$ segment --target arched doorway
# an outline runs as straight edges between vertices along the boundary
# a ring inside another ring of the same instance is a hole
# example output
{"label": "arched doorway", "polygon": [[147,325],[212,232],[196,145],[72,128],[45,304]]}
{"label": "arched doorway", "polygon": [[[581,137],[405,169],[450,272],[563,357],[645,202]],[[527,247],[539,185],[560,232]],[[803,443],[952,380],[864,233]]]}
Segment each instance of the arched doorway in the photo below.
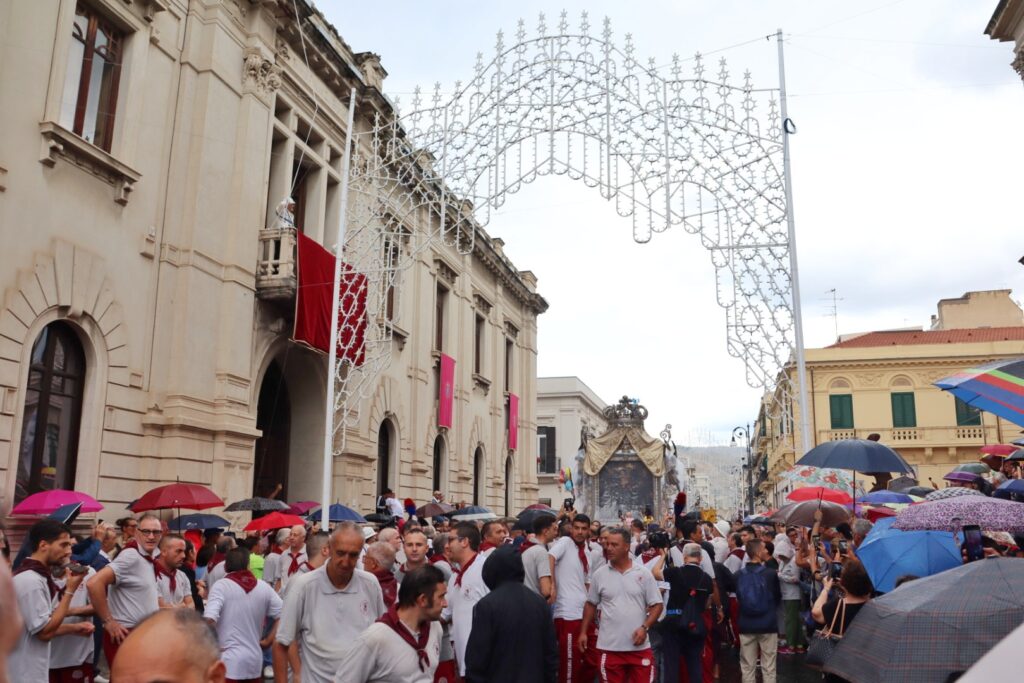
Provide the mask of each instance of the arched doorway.
{"label": "arched doorway", "polygon": [[275,360],[268,366],[259,394],[257,410],[257,428],[263,432],[256,442],[253,472],[253,494],[257,496],[270,496],[281,486],[275,497],[284,500],[288,500],[288,488],[291,436],[291,403],[287,384],[280,364]]}
{"label": "arched doorway", "polygon": [[505,493],[504,497],[505,513],[505,517],[511,517],[514,513],[512,509],[514,501],[513,491],[514,489],[514,465],[512,456],[508,456],[505,465]]}
{"label": "arched doorway", "polygon": [[475,450],[474,454],[473,477],[473,491],[472,504],[479,505],[483,504],[484,496],[483,486],[485,473],[484,462],[484,457],[482,448],[478,446]]}
{"label": "arched doorway", "polygon": [[391,481],[394,445],[394,428],[389,418],[381,421],[378,433],[377,456],[377,494],[381,494],[393,485]]}
{"label": "arched doorway", "polygon": [[26,388],[14,501],[15,505],[32,493],[60,488],[74,489],[83,392],[86,373],[85,354],[77,334],[66,322],[54,322],[44,327],[32,346],[28,382]]}
{"label": "arched doorway", "polygon": [[443,436],[439,435],[435,438],[433,449],[432,484],[432,491],[439,491],[444,492],[444,471],[446,456],[446,445]]}

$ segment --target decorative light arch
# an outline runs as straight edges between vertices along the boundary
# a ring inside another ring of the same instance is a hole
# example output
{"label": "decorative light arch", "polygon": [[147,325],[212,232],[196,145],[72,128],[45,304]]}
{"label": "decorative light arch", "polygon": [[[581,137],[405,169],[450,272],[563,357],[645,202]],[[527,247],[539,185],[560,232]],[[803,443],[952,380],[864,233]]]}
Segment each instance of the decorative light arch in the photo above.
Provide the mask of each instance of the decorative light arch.
{"label": "decorative light arch", "polygon": [[[492,57],[479,54],[472,77],[446,95],[438,83],[429,96],[417,91],[410,110],[376,114],[369,130],[354,132],[355,91],[351,98],[343,177],[341,238],[344,263],[365,278],[368,326],[361,335],[354,329],[364,321],[345,319],[345,304],[334,328],[345,352],[337,357],[365,359],[359,366],[330,358],[336,381],[326,407],[334,426],[325,439],[325,501],[333,454],[343,450],[347,428],[356,426],[359,409],[391,357],[393,330],[386,317],[401,293],[400,272],[435,241],[469,253],[493,211],[524,186],[543,176],[562,175],[584,182],[614,204],[618,215],[632,218],[633,239],[642,243],[674,225],[698,236],[715,267],[718,303],[726,310],[727,351],[744,362],[748,384],[788,397],[786,365],[795,356],[803,405],[806,400],[788,162],[788,134],[796,131],[786,116],[782,37],[779,31],[780,88],[755,89],[748,72],[735,83],[723,58],[712,75],[698,52],[687,74],[676,56],[667,71],[638,60],[629,33],[620,48],[614,41],[609,19],[595,35],[585,12],[574,28],[563,11],[555,31],[550,31],[543,13],[533,36],[520,21],[511,45],[499,31]],[[342,279],[340,264],[334,286],[340,292]]]}

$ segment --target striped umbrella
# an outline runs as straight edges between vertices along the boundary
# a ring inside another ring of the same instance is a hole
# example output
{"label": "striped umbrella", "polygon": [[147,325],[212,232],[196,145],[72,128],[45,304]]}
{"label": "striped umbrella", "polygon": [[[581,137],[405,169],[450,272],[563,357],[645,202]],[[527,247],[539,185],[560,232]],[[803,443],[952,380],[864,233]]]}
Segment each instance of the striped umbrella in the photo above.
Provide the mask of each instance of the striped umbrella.
{"label": "striped umbrella", "polygon": [[985,496],[981,491],[964,487],[947,487],[949,488],[940,489],[927,494],[924,499],[927,502],[947,499],[962,496]]}
{"label": "striped umbrella", "polygon": [[952,375],[934,383],[938,388],[948,391],[966,403],[977,408],[997,415],[1018,425],[1024,426],[1024,358],[990,363]]}

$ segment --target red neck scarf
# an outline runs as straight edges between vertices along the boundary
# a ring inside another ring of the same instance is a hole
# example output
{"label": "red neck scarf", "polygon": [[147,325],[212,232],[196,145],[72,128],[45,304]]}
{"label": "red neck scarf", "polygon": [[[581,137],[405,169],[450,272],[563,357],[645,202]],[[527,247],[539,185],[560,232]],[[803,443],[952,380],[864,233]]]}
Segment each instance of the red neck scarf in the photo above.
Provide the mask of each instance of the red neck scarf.
{"label": "red neck scarf", "polygon": [[299,571],[300,565],[299,558],[302,554],[302,550],[297,552],[289,552],[288,554],[291,559],[291,561],[287,574],[289,577]]}
{"label": "red neck scarf", "polygon": [[429,558],[429,563],[433,564],[443,563],[441,562],[447,563],[447,559],[443,554],[439,553],[434,555]]}
{"label": "red neck scarf", "polygon": [[641,561],[645,564],[653,559],[659,555],[658,550],[653,548],[647,550],[643,552],[640,556]]}
{"label": "red neck scarf", "polygon": [[215,552],[207,566],[207,571],[212,571],[214,567],[221,563],[226,559],[226,553]]}
{"label": "red neck scarf", "polygon": [[172,573],[162,572],[162,567],[160,563],[155,562],[154,558],[150,555],[145,554],[136,540],[131,540],[124,546],[124,550],[131,549],[135,551],[146,561],[153,567],[156,579],[159,580],[161,572],[170,577],[170,582],[172,593],[175,589],[176,585],[176,580],[173,571]]}
{"label": "red neck scarf", "polygon": [[247,569],[226,573],[224,578],[235,582],[248,594],[257,586],[257,580],[253,573]]}
{"label": "red neck scarf", "polygon": [[394,575],[390,570],[378,569],[372,573],[377,579],[382,591],[384,604],[389,608],[396,604],[397,600],[398,584],[397,580]]}
{"label": "red neck scarf", "polygon": [[13,572],[15,576],[28,571],[34,572],[45,578],[51,601],[57,596],[63,597],[65,591],[55,583],[48,567],[39,561],[29,557],[22,561],[17,571]]}
{"label": "red neck scarf", "polygon": [[474,562],[478,556],[475,552],[473,556],[470,560],[460,567],[456,574],[456,578],[455,585],[461,588],[462,579],[464,574]]}
{"label": "red neck scarf", "polygon": [[415,649],[418,656],[418,662],[421,672],[426,672],[430,664],[428,655],[425,649],[429,640],[430,630],[430,622],[420,623],[418,639],[415,639],[407,627],[399,619],[396,608],[391,607],[378,621],[388,626],[408,644]]}
{"label": "red neck scarf", "polygon": [[488,550],[494,549],[498,546],[488,541],[483,541],[480,545],[478,552],[482,553]]}
{"label": "red neck scarf", "polygon": [[729,552],[730,556],[736,557],[742,559],[746,551],[742,548],[736,548]]}
{"label": "red neck scarf", "polygon": [[524,553],[528,549],[538,544],[533,542],[527,539],[519,546],[520,553]]}
{"label": "red neck scarf", "polygon": [[585,540],[583,543],[576,544],[577,546],[579,559],[585,575],[589,573],[589,559],[587,555],[587,544]]}
{"label": "red neck scarf", "polygon": [[172,594],[176,591],[177,586],[176,575],[178,570],[166,568],[162,562],[154,561],[153,564],[157,580],[159,581],[160,576],[166,576],[169,581],[170,590]]}

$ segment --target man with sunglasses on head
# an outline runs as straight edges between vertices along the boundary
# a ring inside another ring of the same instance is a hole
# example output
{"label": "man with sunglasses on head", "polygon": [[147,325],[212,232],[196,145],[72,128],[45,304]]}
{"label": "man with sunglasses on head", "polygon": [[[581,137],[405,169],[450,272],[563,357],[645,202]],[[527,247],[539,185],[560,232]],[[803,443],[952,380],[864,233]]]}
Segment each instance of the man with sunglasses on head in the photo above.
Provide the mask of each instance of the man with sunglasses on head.
{"label": "man with sunglasses on head", "polygon": [[113,664],[118,648],[133,628],[148,616],[159,609],[156,560],[159,555],[158,547],[162,536],[162,527],[159,518],[151,514],[145,514],[139,520],[134,539],[128,542],[112,562],[97,573],[87,584],[90,600],[103,626],[103,647],[108,663]]}

